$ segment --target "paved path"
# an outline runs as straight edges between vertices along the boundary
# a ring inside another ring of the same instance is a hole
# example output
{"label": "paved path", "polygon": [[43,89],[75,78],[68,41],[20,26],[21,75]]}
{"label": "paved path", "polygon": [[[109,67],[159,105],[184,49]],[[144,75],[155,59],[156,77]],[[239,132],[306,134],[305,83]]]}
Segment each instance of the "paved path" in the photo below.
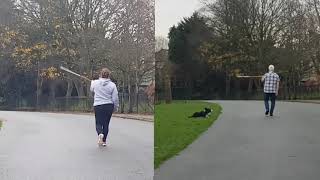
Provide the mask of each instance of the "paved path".
{"label": "paved path", "polygon": [[96,144],[97,139],[94,124],[94,117],[91,115],[77,115],[45,113],[17,112],[0,112],[0,119],[5,120],[3,127],[0,131],[0,179],[3,180],[112,180],[151,180],[153,176],[153,123],[119,118],[112,118],[110,126],[109,143],[109,147],[105,148],[99,148]]}
{"label": "paved path", "polygon": [[179,155],[165,162],[155,173],[155,180],[319,180],[320,174],[320,104],[315,104],[280,102],[277,105],[277,109],[273,118],[265,117],[262,102],[252,101],[221,101],[219,102],[223,107],[223,113],[211,128]]}

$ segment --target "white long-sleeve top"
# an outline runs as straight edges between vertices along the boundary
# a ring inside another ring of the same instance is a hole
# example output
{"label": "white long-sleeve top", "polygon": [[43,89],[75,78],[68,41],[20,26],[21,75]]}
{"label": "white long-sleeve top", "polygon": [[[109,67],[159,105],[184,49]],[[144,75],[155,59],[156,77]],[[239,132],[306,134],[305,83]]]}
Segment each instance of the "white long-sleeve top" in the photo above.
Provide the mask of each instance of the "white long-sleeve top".
{"label": "white long-sleeve top", "polygon": [[110,79],[100,78],[97,80],[92,80],[91,83],[90,89],[93,93],[94,91],[94,104],[92,105],[96,106],[106,104],[114,104],[114,108],[118,108],[119,104],[118,91],[116,85]]}

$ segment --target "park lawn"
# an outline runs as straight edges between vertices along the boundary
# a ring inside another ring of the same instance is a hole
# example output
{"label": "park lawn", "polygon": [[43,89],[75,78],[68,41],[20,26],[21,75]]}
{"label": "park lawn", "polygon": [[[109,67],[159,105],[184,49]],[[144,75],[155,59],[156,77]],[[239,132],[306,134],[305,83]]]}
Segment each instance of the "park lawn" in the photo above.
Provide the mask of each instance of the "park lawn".
{"label": "park lawn", "polygon": [[[162,163],[173,156],[176,155],[194,141],[202,133],[207,130],[218,117],[221,112],[222,108],[218,104],[202,102],[198,101],[175,101],[170,104],[160,104],[155,106],[155,156],[154,165],[157,169],[160,165]],[[203,110],[204,107],[209,107],[213,109],[213,111],[209,118],[187,118],[195,112]]]}

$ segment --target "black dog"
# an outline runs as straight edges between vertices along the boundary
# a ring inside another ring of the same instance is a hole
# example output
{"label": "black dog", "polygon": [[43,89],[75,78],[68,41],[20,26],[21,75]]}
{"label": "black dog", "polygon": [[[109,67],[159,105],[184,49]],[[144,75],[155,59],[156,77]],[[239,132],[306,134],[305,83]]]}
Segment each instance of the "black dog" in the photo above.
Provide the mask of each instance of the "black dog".
{"label": "black dog", "polygon": [[195,112],[192,116],[189,116],[189,118],[194,118],[201,117],[206,118],[210,115],[213,110],[209,108],[205,107],[207,108],[204,108],[204,110],[199,112]]}

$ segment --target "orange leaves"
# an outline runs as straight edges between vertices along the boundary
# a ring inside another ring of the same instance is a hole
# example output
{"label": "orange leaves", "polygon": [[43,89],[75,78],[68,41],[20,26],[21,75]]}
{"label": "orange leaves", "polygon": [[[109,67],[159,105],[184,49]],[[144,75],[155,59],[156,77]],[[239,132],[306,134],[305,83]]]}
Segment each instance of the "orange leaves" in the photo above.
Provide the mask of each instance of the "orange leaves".
{"label": "orange leaves", "polygon": [[11,47],[16,44],[21,43],[25,43],[27,36],[25,34],[15,30],[12,30],[8,27],[4,27],[3,29],[1,25],[0,30],[0,44],[3,49],[7,47]]}
{"label": "orange leaves", "polygon": [[18,47],[14,48],[14,50],[13,57],[17,57],[19,55],[33,55],[39,53],[39,54],[44,53],[45,49],[46,51],[47,45],[42,43],[38,43],[32,47],[22,48],[24,47]]}
{"label": "orange leaves", "polygon": [[15,50],[14,51],[11,55],[11,57],[13,57],[16,62],[15,66],[18,68],[20,67],[25,70],[26,70],[26,67],[28,67],[32,66],[32,62],[30,58],[30,57],[32,53],[32,49],[30,48],[22,48],[17,47],[13,49]]}
{"label": "orange leaves", "polygon": [[31,48],[34,50],[38,50],[39,51],[46,50],[47,46],[46,44],[42,43],[38,43]]}
{"label": "orange leaves", "polygon": [[46,69],[42,69],[40,75],[43,78],[53,80],[61,76],[61,74],[59,73],[57,68],[53,67],[50,67]]}
{"label": "orange leaves", "polygon": [[75,57],[77,54],[77,52],[75,50],[71,49],[69,49],[69,52],[71,56]]}
{"label": "orange leaves", "polygon": [[45,59],[49,54],[49,52],[47,48],[48,47],[46,44],[42,43],[38,43],[31,47],[18,47],[14,48],[14,52],[10,55],[15,59],[16,63],[16,67],[21,67],[26,70],[31,68],[37,61]]}
{"label": "orange leaves", "polygon": [[31,55],[32,53],[32,49],[30,48],[22,48],[16,47],[14,50],[14,54],[13,52],[12,57],[16,57],[20,55]]}
{"label": "orange leaves", "polygon": [[0,34],[1,40],[2,43],[6,43],[7,44],[11,43],[14,38],[18,35],[18,33],[12,30],[8,31],[5,32]]}

